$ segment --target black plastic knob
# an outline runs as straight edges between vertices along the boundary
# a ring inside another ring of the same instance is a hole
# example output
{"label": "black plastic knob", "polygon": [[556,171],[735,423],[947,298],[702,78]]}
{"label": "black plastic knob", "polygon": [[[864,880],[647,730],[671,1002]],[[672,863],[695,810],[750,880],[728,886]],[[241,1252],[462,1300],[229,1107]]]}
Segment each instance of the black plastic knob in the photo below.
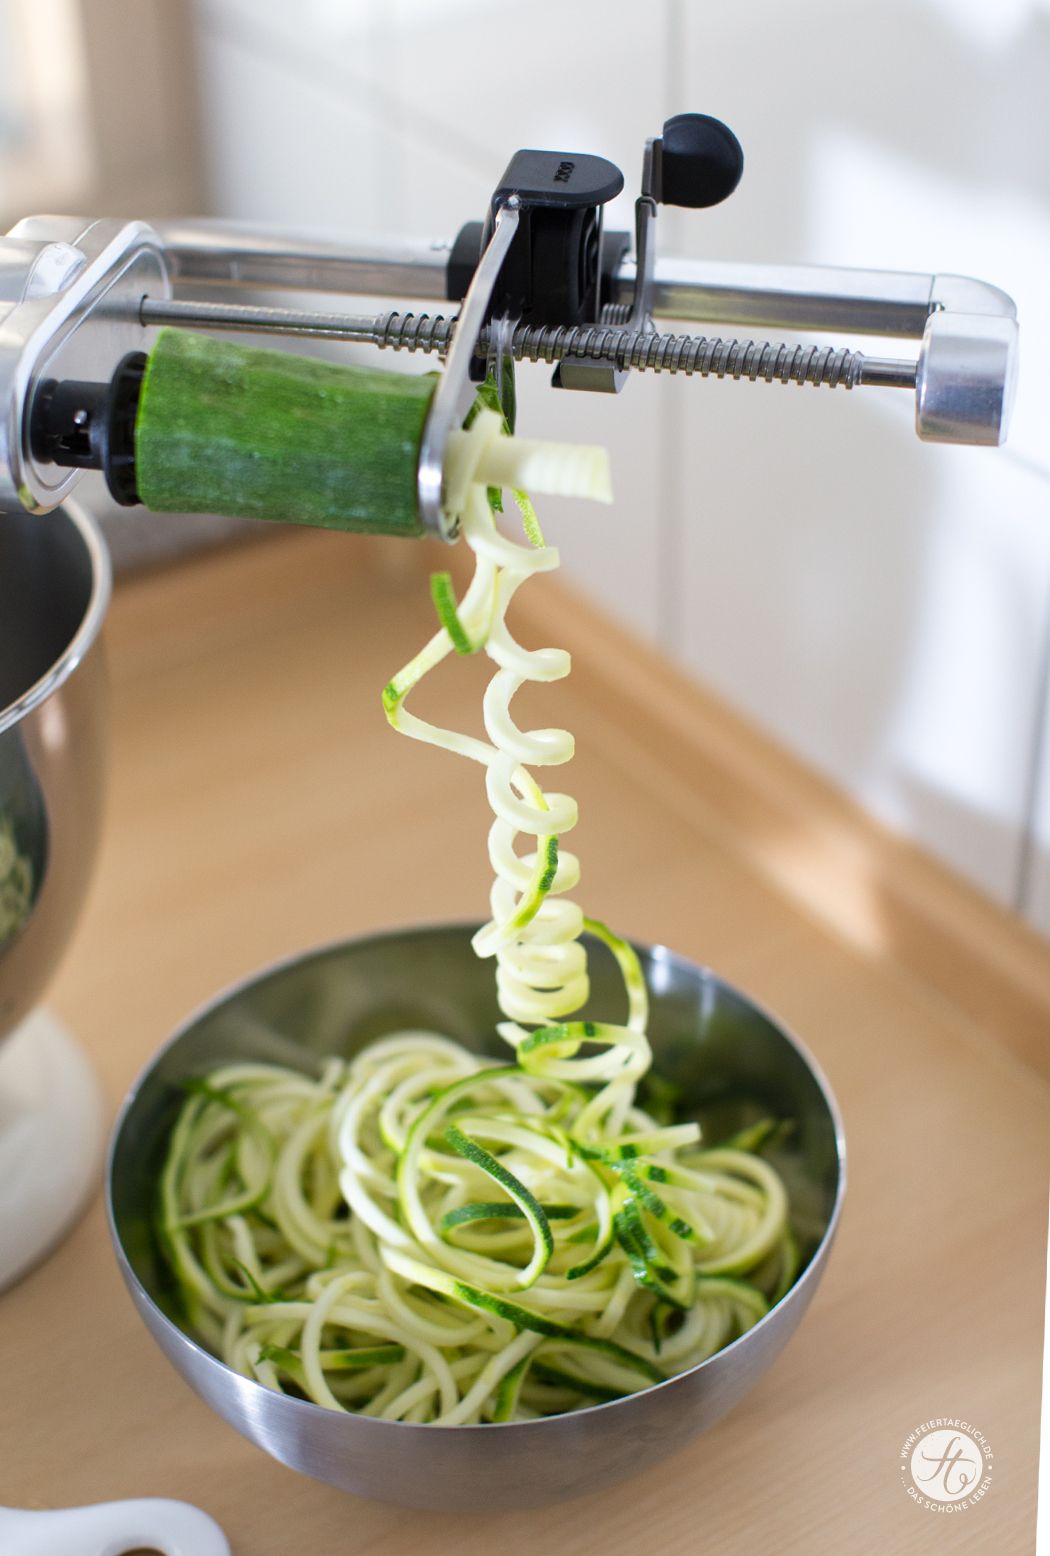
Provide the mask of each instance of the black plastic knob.
{"label": "black plastic knob", "polygon": [[743,173],[744,157],[739,141],[725,124],[711,116],[700,114],[679,114],[665,122],[661,142],[659,191],[654,191],[660,203],[689,208],[704,208],[716,205],[733,193]]}

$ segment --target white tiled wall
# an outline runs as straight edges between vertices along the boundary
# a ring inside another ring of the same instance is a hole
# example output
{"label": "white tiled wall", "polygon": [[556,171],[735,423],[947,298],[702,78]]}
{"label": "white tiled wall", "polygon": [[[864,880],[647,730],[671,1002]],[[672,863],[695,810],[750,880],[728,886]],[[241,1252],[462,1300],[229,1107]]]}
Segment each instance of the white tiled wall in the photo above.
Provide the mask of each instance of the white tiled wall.
{"label": "white tiled wall", "polygon": [[85,54],[80,13],[74,0],[0,0],[0,231],[4,232],[29,209],[61,209],[83,199],[96,173]]}
{"label": "white tiled wall", "polygon": [[1050,757],[1039,766],[1050,608],[1050,379],[1039,360],[1050,344],[1050,0],[652,0],[199,0],[206,110],[217,208],[226,214],[339,233],[450,234],[482,212],[501,169],[519,145],[598,151],[624,167],[629,189],[610,214],[611,226],[629,226],[643,143],[672,111],[701,110],[724,117],[743,141],[748,167],[737,195],[713,212],[664,212],[660,223],[665,251],[751,260],[795,260],[975,274],[1010,291],[1021,310],[1024,365],[1014,433],[1004,451],[952,450],[918,443],[905,393],[668,381],[634,374],[620,398],[550,393],[543,368],[521,371],[522,426],[611,445],[619,502],[609,515],[566,503],[550,507],[548,527],[574,580],[886,818],[1050,932]]}

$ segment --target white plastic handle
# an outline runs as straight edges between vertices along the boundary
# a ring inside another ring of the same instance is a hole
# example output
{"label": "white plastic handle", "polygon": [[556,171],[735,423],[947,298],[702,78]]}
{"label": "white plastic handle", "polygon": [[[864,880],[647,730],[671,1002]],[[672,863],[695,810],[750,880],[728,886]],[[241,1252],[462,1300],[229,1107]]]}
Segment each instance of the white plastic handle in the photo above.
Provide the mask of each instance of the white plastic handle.
{"label": "white plastic handle", "polygon": [[231,1556],[228,1543],[220,1527],[200,1509],[180,1501],[150,1498],[121,1501],[55,1511],[27,1511],[0,1507],[0,1549],[4,1556],[118,1556],[140,1549],[154,1549],[166,1556]]}

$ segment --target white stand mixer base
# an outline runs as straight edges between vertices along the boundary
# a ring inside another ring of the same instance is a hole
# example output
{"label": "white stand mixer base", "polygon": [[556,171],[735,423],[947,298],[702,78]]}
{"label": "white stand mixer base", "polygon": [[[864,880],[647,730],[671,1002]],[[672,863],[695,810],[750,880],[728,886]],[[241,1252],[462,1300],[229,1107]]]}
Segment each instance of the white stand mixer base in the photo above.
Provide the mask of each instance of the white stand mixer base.
{"label": "white stand mixer base", "polygon": [[0,1291],[31,1269],[69,1231],[97,1186],[104,1138],[105,1112],[100,1083],[77,1042],[51,1013],[41,1008],[30,1015],[0,1046]]}

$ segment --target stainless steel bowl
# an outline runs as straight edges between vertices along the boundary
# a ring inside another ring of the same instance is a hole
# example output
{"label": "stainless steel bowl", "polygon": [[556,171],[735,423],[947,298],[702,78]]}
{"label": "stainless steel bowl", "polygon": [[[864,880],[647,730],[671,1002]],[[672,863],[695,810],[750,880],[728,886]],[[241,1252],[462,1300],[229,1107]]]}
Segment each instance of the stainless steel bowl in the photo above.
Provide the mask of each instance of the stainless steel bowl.
{"label": "stainless steel bowl", "polygon": [[[618,1401],[539,1421],[444,1428],[339,1414],[269,1390],[232,1372],[178,1328],[171,1282],[152,1234],[158,1177],[173,1120],[185,1095],[179,1083],[231,1060],[273,1061],[316,1074],[319,1055],[352,1055],[374,1038],[404,1025],[439,1030],[480,1054],[507,1057],[494,1028],[498,1015],[491,962],[479,962],[469,945],[474,926],[441,926],[383,934],[295,957],[222,994],[191,1019],[155,1058],[130,1093],[113,1133],[108,1174],[110,1227],[120,1267],[140,1315],[171,1362],[202,1398],[240,1432],[285,1464],[339,1488],[382,1501],[423,1508],[481,1511],[552,1503],[610,1486],[652,1465],[708,1428],[736,1404],[779,1353],[808,1307],[829,1255],[845,1186],[844,1144],[837,1104],[814,1061],[779,1023],[718,977],[661,947],[640,951],[652,1001],[651,1039],[658,1073],[682,1088],[684,1116],[698,1117],[711,1144],[764,1115],[791,1120],[794,1127],[776,1164],[784,1173],[808,1264],[794,1288],[755,1328],[704,1363],[674,1379]],[[586,1017],[623,1020],[627,1009],[617,968],[605,947],[588,939],[593,990]]]}
{"label": "stainless steel bowl", "polygon": [[0,930],[0,1043],[17,1026],[42,994],[72,935],[89,882],[101,826],[105,760],[106,678],[99,633],[110,595],[110,564],[104,540],[91,519],[73,502],[46,515],[0,514],[0,851],[0,888],[7,886]]}

